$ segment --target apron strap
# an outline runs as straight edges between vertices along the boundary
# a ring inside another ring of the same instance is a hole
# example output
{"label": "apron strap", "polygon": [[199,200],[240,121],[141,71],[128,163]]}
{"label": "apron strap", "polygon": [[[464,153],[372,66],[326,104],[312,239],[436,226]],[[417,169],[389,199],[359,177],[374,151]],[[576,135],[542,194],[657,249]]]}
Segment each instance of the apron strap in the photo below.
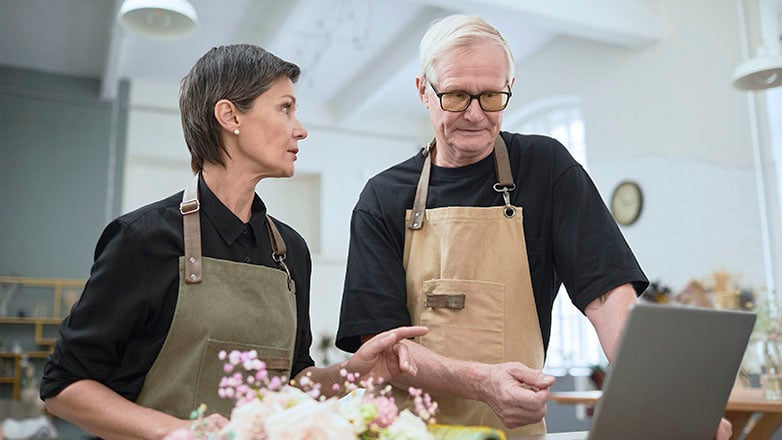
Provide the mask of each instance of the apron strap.
{"label": "apron strap", "polygon": [[[185,257],[185,283],[190,284],[197,284],[203,281],[200,217],[200,204],[198,196],[198,189],[200,173],[196,173],[193,179],[185,189],[180,207],[180,211],[183,216],[183,221]],[[269,215],[266,214],[266,224],[272,249],[272,258],[287,275],[287,283],[290,291],[292,284],[291,274],[284,261],[286,257],[287,248],[279,231]]]}
{"label": "apron strap", "polygon": [[499,133],[495,141],[494,156],[494,160],[497,179],[498,183],[494,186],[509,187],[507,188],[513,187],[515,190],[515,187],[509,161],[509,157],[506,144]]}
{"label": "apron strap", "polygon": [[498,182],[493,187],[495,191],[501,193],[505,204],[504,215],[508,218],[512,218],[515,214],[516,209],[510,202],[510,192],[515,190],[516,186],[513,179],[509,162],[509,156],[507,150],[507,146],[499,133],[495,141],[494,156],[495,168]]}
{"label": "apron strap", "polygon": [[[504,212],[505,216],[509,218],[515,216],[515,209],[510,203],[509,192],[515,190],[516,187],[514,183],[509,161],[509,157],[506,144],[499,133],[495,139],[494,154],[494,159],[497,182],[494,186],[495,191],[502,193],[506,208]],[[422,150],[425,158],[422,170],[419,179],[414,200],[411,217],[407,225],[409,229],[417,230],[423,227],[430,176],[431,164],[431,151],[436,145],[436,139],[434,139]]]}
{"label": "apron strap", "polygon": [[407,226],[411,229],[416,230],[421,229],[423,225],[428,193],[428,186],[430,177],[431,163],[431,151],[434,147],[436,143],[436,139],[434,139],[422,150],[425,157],[424,163],[418,183],[413,206],[411,217]]}
{"label": "apron strap", "polygon": [[290,272],[284,261],[287,253],[287,248],[279,231],[271,217],[266,213],[266,224],[273,252],[272,253],[272,259],[276,262],[280,269],[284,271],[287,275],[287,284],[289,291],[292,289],[292,280]]}
{"label": "apron strap", "polygon": [[184,254],[185,274],[185,282],[188,284],[196,284],[202,282],[202,266],[201,261],[202,257],[200,227],[200,205],[198,197],[198,186],[200,173],[196,173],[194,178],[184,191],[182,201],[180,205],[180,211],[183,216],[184,240],[185,256]]}

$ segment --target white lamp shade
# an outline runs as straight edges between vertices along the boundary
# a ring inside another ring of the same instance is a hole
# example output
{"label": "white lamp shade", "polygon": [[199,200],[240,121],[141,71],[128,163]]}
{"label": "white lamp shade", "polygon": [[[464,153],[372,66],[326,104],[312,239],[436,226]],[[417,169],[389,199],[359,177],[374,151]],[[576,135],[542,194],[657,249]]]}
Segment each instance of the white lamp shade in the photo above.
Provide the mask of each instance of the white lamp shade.
{"label": "white lamp shade", "polygon": [[178,38],[188,35],[195,29],[198,19],[195,9],[187,0],[125,0],[120,9],[118,17],[123,26],[130,30],[152,38]]}
{"label": "white lamp shade", "polygon": [[733,78],[733,83],[736,88],[744,90],[761,90],[775,87],[782,86],[782,56],[776,55],[767,55],[753,58],[741,63],[735,70]]}

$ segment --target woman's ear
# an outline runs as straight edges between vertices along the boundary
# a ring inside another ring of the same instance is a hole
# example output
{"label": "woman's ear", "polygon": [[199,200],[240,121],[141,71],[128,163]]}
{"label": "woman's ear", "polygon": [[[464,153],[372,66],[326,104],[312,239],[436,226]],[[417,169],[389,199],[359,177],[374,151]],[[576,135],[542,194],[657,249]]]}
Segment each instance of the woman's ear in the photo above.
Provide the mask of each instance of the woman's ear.
{"label": "woman's ear", "polygon": [[233,102],[227,99],[221,99],[215,104],[214,113],[215,118],[220,125],[226,130],[230,132],[233,132],[238,129],[240,124],[238,116],[238,110]]}

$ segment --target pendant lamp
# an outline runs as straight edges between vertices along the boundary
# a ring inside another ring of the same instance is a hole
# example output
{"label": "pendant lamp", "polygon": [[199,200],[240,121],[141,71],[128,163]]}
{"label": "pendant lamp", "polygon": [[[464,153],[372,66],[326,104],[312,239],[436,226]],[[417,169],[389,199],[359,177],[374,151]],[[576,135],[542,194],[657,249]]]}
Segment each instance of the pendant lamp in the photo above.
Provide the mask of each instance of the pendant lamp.
{"label": "pendant lamp", "polygon": [[197,24],[198,20],[195,8],[186,0],[124,0],[119,12],[118,17],[123,26],[129,30],[151,38],[166,39],[180,38],[192,33]]}
{"label": "pendant lamp", "polygon": [[[782,86],[782,44],[780,32],[780,22],[782,18],[782,0],[757,0],[755,9],[760,19],[760,42],[751,58],[746,60],[736,67],[733,77],[733,85],[737,88],[743,90],[762,90],[775,87]],[[740,0],[739,4],[740,24],[745,27],[745,9]],[[748,37],[751,42],[752,35],[742,28],[742,37]],[[750,44],[748,50],[752,51],[754,45]]]}

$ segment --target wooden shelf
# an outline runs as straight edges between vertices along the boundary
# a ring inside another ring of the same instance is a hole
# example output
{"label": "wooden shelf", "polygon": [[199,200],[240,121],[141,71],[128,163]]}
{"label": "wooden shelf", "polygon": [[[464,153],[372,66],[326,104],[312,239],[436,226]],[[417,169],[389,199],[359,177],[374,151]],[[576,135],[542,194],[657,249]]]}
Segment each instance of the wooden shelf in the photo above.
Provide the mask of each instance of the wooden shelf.
{"label": "wooden shelf", "polygon": [[34,324],[55,325],[59,325],[63,318],[37,317],[0,317],[0,324]]}
{"label": "wooden shelf", "polygon": [[28,352],[20,354],[11,352],[0,352],[0,358],[21,358],[23,354],[26,354],[30,358],[46,358],[52,351],[32,351]]}
{"label": "wooden shelf", "polygon": [[[0,285],[19,285],[22,289],[20,294],[24,295],[24,288],[50,288],[50,295],[47,310],[51,311],[51,315],[43,316],[14,317],[12,316],[0,317],[0,325],[24,325],[33,326],[34,336],[34,345],[27,343],[25,353],[4,352],[0,353],[0,359],[5,363],[10,362],[9,370],[4,373],[12,373],[8,376],[0,377],[0,382],[4,387],[11,386],[11,393],[12,399],[19,399],[22,376],[21,366],[24,354],[30,359],[46,359],[52,351],[56,340],[54,338],[44,337],[44,327],[59,325],[74,299],[72,295],[74,291],[81,291],[87,280],[78,279],[38,278],[0,276]],[[68,294],[67,301],[64,301],[64,294]]]}

